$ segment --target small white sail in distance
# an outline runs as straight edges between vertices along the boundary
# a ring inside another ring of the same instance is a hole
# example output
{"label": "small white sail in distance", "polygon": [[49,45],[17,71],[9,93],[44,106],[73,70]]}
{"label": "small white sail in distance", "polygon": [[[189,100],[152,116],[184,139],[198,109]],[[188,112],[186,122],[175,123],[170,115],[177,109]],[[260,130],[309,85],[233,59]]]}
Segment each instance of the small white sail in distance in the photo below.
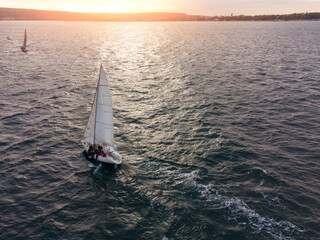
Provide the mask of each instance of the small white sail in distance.
{"label": "small white sail in distance", "polygon": [[24,38],[23,47],[22,45],[21,49],[23,52],[27,52],[26,45],[27,47],[27,34],[26,29],[24,34]]}
{"label": "small white sail in distance", "polygon": [[25,29],[24,37],[23,48],[26,48],[27,46],[27,33]]}

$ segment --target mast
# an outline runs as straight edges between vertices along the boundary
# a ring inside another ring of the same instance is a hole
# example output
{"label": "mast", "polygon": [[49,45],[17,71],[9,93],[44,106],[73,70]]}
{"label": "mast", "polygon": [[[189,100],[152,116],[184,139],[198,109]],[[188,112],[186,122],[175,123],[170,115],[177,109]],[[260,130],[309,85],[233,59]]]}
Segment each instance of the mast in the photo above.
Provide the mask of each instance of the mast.
{"label": "mast", "polygon": [[[96,101],[95,117],[94,122],[94,133],[93,144],[95,144],[96,127],[96,123],[97,111],[97,105],[98,101]],[[96,98],[98,98],[98,94],[100,82],[100,78],[101,74],[102,63],[101,62],[99,74],[99,78],[96,90]]]}

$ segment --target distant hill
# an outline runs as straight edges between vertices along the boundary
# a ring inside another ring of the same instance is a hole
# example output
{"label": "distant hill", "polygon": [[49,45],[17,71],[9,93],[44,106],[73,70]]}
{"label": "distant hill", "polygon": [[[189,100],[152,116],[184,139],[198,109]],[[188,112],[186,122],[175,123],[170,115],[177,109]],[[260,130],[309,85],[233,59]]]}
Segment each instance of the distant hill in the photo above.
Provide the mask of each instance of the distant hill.
{"label": "distant hill", "polygon": [[184,13],[164,13],[160,12],[146,13],[81,13],[77,12],[55,11],[9,8],[0,8],[0,20],[28,20],[51,21],[278,21],[301,20],[320,20],[320,13],[315,12],[313,13],[298,13],[282,15],[262,15],[248,16],[244,15],[234,16],[208,16],[188,15]]}
{"label": "distant hill", "polygon": [[191,20],[192,16],[182,13],[80,13],[76,12],[56,11],[39,10],[27,9],[5,8],[0,8],[0,20],[43,20],[66,21],[182,21]]}

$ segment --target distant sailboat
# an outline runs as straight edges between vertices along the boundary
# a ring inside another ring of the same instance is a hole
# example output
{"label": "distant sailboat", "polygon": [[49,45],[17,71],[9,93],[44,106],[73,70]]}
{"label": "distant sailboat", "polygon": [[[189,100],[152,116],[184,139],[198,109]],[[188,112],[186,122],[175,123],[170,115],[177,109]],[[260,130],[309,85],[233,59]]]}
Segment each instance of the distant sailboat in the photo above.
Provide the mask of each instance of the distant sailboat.
{"label": "distant sailboat", "polygon": [[12,27],[12,31],[10,35],[11,36],[7,36],[7,40],[12,40],[13,32],[14,34],[14,29]]}
{"label": "distant sailboat", "polygon": [[24,34],[24,38],[23,47],[22,45],[21,49],[23,52],[27,52],[26,46],[27,44],[27,34],[26,29]]}
{"label": "distant sailboat", "polygon": [[99,79],[96,91],[94,100],[89,118],[84,134],[83,138],[81,142],[85,150],[85,155],[90,159],[96,160],[102,162],[112,164],[116,167],[118,165],[122,163],[122,156],[115,150],[114,145],[114,132],[113,115],[111,97],[109,86],[105,73],[101,64],[100,69]]}

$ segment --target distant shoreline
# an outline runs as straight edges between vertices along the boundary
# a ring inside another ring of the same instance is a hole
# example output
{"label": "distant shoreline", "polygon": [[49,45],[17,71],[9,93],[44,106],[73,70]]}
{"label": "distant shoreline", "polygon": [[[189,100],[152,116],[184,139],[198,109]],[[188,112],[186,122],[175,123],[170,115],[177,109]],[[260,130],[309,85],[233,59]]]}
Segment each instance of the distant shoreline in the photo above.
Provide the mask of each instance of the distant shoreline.
{"label": "distant shoreline", "polygon": [[312,12],[277,15],[256,15],[252,16],[242,15],[233,16],[232,14],[229,16],[213,16],[191,15],[183,13],[168,13],[162,12],[140,13],[82,13],[76,12],[56,11],[10,8],[0,8],[0,21],[59,21],[74,22],[76,21],[83,22],[154,22],[183,21],[214,21],[218,22],[237,21],[256,21],[260,22],[265,21],[279,22],[288,21],[315,21],[320,20],[320,12]]}
{"label": "distant shoreline", "polygon": [[320,21],[320,19],[308,20],[309,19],[303,20],[296,19],[290,20],[230,20],[226,21],[220,20],[173,20],[44,20],[24,19],[0,19],[0,22],[6,22],[4,21],[11,22],[27,21],[44,22],[315,22]]}

